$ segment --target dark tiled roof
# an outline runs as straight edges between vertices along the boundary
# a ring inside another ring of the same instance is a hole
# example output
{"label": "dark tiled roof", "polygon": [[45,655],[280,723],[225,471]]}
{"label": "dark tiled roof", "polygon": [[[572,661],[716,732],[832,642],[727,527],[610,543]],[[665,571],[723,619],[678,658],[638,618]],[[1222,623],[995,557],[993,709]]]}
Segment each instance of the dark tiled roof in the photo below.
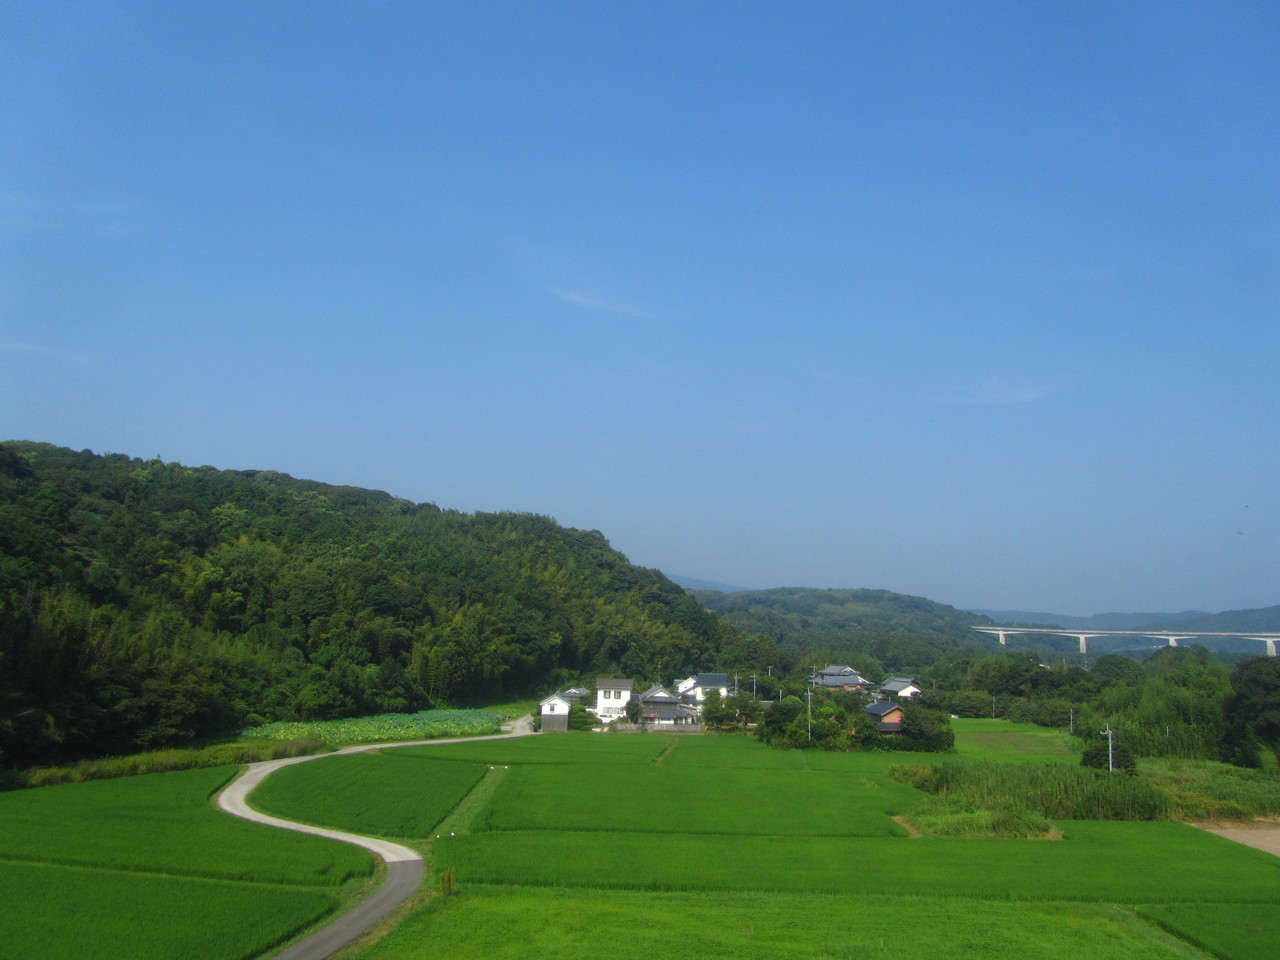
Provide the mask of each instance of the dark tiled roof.
{"label": "dark tiled roof", "polygon": [[897,704],[891,701],[876,701],[864,707],[865,711],[878,717],[882,717],[894,711],[900,711],[902,708]]}
{"label": "dark tiled roof", "polygon": [[597,689],[607,688],[612,689],[625,689],[630,690],[634,688],[634,680],[630,679],[614,678],[597,678],[596,685]]}
{"label": "dark tiled roof", "polygon": [[855,669],[847,665],[829,665],[822,670],[818,672],[820,676],[846,675],[860,676]]}
{"label": "dark tiled roof", "polygon": [[679,699],[673,695],[660,685],[655,685],[637,697],[643,704],[656,703],[678,703]]}
{"label": "dark tiled roof", "polygon": [[821,687],[841,688],[849,686],[869,686],[869,681],[857,674],[851,675],[842,675],[824,676],[820,675],[812,681],[813,685]]}
{"label": "dark tiled roof", "polygon": [[727,674],[719,673],[701,673],[696,675],[695,681],[695,686],[706,687],[729,687],[729,678]]}

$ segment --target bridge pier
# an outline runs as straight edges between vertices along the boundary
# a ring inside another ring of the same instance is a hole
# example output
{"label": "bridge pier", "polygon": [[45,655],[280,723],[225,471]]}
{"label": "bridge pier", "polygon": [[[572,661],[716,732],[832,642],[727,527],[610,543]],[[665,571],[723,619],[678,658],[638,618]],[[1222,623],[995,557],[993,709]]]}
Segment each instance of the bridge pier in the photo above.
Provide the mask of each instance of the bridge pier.
{"label": "bridge pier", "polygon": [[1079,642],[1079,653],[1082,655],[1086,655],[1088,651],[1087,648],[1087,635],[1081,634],[1076,635]]}
{"label": "bridge pier", "polygon": [[1266,656],[1271,657],[1277,656],[1277,650],[1276,646],[1277,640],[1274,638],[1257,638],[1263,640],[1267,648]]}

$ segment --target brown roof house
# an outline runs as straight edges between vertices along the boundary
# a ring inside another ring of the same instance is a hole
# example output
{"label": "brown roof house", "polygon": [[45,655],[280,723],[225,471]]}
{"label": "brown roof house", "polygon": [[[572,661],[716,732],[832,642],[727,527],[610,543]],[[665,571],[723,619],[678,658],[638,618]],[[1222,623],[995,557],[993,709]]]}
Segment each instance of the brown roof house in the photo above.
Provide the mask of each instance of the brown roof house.
{"label": "brown roof house", "polygon": [[891,701],[882,700],[873,702],[864,707],[864,711],[877,718],[878,731],[883,733],[898,732],[902,731],[904,714],[901,706]]}

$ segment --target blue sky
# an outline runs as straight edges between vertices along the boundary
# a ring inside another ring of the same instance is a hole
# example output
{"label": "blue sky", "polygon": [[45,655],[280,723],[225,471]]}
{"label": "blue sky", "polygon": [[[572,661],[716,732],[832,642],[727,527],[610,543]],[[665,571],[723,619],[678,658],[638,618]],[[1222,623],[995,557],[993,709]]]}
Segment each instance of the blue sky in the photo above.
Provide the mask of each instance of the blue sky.
{"label": "blue sky", "polygon": [[1280,603],[1280,175],[1280,8],[1273,3],[435,2],[41,3],[11,2],[0,15],[0,437],[360,485],[463,510],[526,510],[602,532],[635,562],[671,573],[749,586],[877,587],[965,606],[1069,612],[1244,608]]}

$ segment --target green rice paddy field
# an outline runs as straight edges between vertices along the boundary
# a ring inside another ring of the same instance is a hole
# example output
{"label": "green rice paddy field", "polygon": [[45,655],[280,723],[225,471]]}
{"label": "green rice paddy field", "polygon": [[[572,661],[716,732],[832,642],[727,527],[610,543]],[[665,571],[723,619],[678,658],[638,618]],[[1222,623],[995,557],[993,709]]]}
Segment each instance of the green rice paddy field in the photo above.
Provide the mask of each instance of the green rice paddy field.
{"label": "green rice paddy field", "polygon": [[374,860],[358,848],[249,823],[216,811],[209,799],[237,770],[225,767],[60,785],[0,794],[0,957],[27,960],[66,958],[151,960],[255,957],[347,903],[369,880]]}
{"label": "green rice paddy field", "polygon": [[[1059,821],[1062,840],[912,838],[892,817],[910,813],[923,795],[885,776],[893,763],[931,761],[931,756],[776,751],[744,737],[566,733],[527,738],[403,748],[321,759],[284,768],[255,792],[250,802],[278,815],[401,839],[430,853],[429,891],[443,868],[457,871],[456,895],[423,897],[384,938],[343,952],[342,960],[518,960],[547,955],[573,960],[607,951],[612,960],[650,960],[654,955],[922,960],[1166,960],[1172,958],[1251,960],[1280,957],[1280,859],[1180,824]],[[0,878],[8,895],[0,909],[0,957],[120,957],[250,958],[334,907],[369,871],[366,855],[354,848],[237,821],[214,810],[207,799],[230,774],[226,768],[0,793]],[[1029,763],[1078,763],[1062,734],[996,721],[957,722],[959,755]]]}
{"label": "green rice paddy field", "polygon": [[[1280,956],[1274,935],[1280,920],[1280,860],[1181,824],[1060,822],[1063,840],[912,839],[889,817],[909,812],[921,795],[885,777],[888,765],[931,757],[774,751],[743,737],[559,734],[525,740],[405,750],[455,763],[481,763],[499,782],[488,801],[456,833],[432,841],[433,870],[456,869],[460,893],[432,900],[379,942],[347,953],[347,960],[406,960],[431,957],[518,960],[532,956],[589,957],[607,942],[611,956],[628,960],[675,952],[696,956],[993,960],[1144,959],[1184,957],[1254,960]],[[958,723],[959,755],[1026,763],[1079,762],[1066,736],[995,720]]]}

